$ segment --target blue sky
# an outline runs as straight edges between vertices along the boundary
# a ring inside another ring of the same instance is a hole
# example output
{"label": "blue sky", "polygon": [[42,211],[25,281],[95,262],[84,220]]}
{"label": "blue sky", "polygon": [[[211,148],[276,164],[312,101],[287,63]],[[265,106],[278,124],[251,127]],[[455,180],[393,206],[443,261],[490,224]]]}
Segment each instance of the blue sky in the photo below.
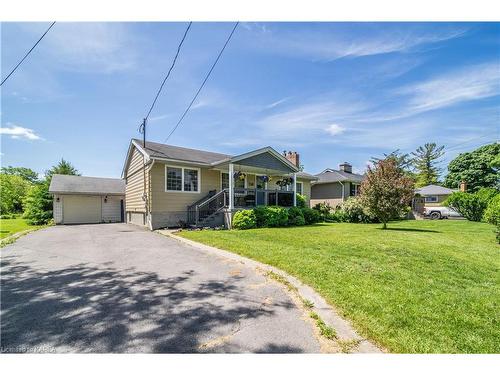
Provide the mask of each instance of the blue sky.
{"label": "blue sky", "polygon": [[[500,23],[241,23],[210,79],[181,126],[170,139],[171,144],[232,154],[236,154],[269,145],[278,150],[297,150],[307,172],[316,173],[346,160],[361,172],[370,158],[399,149],[409,152],[425,142],[436,142],[449,148],[442,166],[458,154],[499,139],[500,109]],[[140,136],[137,130],[169,66],[186,25],[182,23],[57,23],[26,61],[3,86],[1,99],[2,165],[26,166],[41,173],[63,157],[72,162],[83,175],[119,177],[130,138]],[[193,23],[176,65],[151,116],[148,128],[148,140],[162,143],[190,101],[232,28],[231,23]],[[46,23],[3,23],[1,33],[2,78],[50,24]]]}

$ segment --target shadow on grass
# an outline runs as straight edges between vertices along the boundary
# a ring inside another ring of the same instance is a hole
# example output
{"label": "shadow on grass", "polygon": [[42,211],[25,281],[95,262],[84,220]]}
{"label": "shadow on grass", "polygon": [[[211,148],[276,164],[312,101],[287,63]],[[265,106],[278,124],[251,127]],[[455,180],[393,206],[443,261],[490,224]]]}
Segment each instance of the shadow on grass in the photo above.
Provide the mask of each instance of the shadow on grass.
{"label": "shadow on grass", "polygon": [[419,232],[438,233],[442,233],[439,231],[427,229],[409,228],[397,228],[389,227],[385,229],[381,228],[376,228],[377,230],[392,231],[414,232]]}

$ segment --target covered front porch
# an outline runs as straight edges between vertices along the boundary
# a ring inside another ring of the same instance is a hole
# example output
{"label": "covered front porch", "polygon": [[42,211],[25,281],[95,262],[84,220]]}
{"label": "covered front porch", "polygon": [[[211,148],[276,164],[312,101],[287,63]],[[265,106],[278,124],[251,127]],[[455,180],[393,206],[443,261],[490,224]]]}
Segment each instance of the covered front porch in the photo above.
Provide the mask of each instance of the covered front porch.
{"label": "covered front porch", "polygon": [[204,199],[203,198],[188,208],[188,220],[196,226],[223,211],[225,219],[223,224],[230,229],[233,213],[239,210],[252,208],[258,206],[276,206],[289,207],[296,206],[297,182],[297,176],[298,168],[281,155],[271,148],[266,148],[226,160],[214,165],[213,169],[219,170],[221,178],[220,191],[214,191]]}

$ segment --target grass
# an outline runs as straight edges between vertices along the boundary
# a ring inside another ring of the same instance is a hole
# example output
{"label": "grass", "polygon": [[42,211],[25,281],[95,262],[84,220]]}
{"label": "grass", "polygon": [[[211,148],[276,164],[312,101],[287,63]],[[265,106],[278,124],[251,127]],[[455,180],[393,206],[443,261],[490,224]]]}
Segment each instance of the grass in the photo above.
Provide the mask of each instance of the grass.
{"label": "grass", "polygon": [[361,334],[375,341],[392,352],[419,353],[500,353],[500,246],[496,244],[493,225],[463,221],[438,221],[406,221],[389,224],[390,230],[380,230],[380,224],[357,224],[339,223],[290,228],[256,229],[244,231],[182,231],[181,236],[240,254],[277,267],[300,279],[311,286],[350,320]]}
{"label": "grass", "polygon": [[32,229],[37,229],[43,226],[34,226],[27,223],[26,220],[19,218],[15,219],[0,219],[0,239],[3,239],[12,235],[19,232]]}

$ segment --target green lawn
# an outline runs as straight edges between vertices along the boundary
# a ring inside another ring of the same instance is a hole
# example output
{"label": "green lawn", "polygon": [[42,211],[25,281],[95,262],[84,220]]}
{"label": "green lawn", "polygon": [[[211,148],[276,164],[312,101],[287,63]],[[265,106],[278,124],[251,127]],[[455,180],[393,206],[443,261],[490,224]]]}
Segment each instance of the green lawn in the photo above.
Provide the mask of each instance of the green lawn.
{"label": "green lawn", "polygon": [[0,219],[0,240],[18,232],[30,229],[38,228],[42,226],[33,226],[28,224],[24,219],[19,218],[17,219]]}
{"label": "green lawn", "polygon": [[339,223],[289,228],[258,229],[243,231],[182,231],[181,236],[246,256],[277,267],[297,277],[314,288],[352,322],[359,332],[393,352],[420,353],[496,353],[500,352],[500,246],[496,244],[493,225],[463,221],[407,221],[389,224],[389,230],[382,231],[379,224],[355,224]]}

